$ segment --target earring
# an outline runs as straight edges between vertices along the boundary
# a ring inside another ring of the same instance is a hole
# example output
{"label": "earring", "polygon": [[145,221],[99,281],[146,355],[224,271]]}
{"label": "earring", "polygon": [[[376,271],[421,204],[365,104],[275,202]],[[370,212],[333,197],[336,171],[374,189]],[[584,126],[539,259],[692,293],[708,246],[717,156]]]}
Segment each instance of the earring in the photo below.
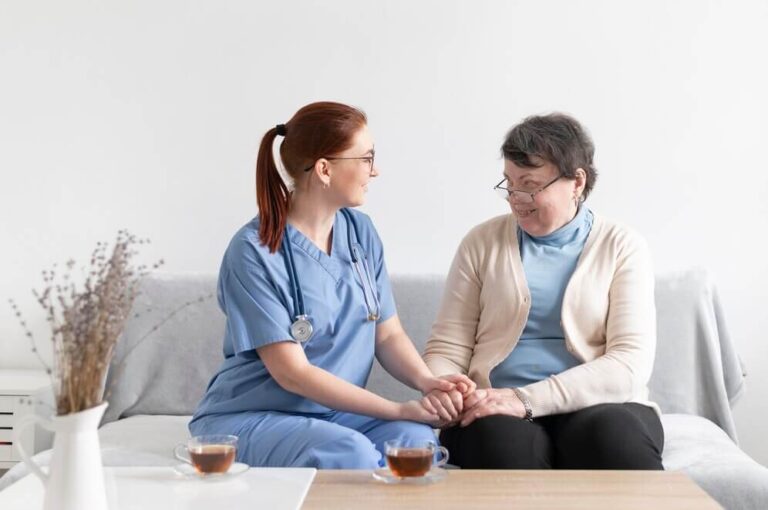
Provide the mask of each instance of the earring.
{"label": "earring", "polygon": [[323,189],[328,189],[330,187],[330,183],[326,182],[327,183],[323,183]]}

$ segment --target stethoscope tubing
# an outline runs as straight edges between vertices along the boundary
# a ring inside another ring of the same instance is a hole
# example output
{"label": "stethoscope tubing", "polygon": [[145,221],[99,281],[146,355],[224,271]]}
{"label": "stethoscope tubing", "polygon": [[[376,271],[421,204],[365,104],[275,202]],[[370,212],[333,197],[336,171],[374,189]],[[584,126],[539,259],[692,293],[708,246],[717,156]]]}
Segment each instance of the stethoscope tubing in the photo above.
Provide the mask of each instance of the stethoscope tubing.
{"label": "stethoscope tubing", "polygon": [[285,264],[287,269],[290,283],[292,290],[294,305],[296,307],[295,316],[304,315],[304,306],[303,293],[299,284],[293,257],[293,251],[290,245],[290,242],[285,239],[287,236],[287,230],[284,234],[283,247],[284,251],[284,255],[287,259]]}
{"label": "stethoscope tubing", "polygon": [[[348,246],[353,264],[360,279],[369,320],[378,320],[380,312],[380,305],[373,281],[364,258],[359,257],[357,246],[352,243],[351,234],[351,229],[347,227]],[[357,241],[357,245],[360,245],[360,237],[356,222],[349,210],[343,208],[341,210],[347,221],[348,226],[351,222]],[[369,301],[369,291],[373,302],[373,309]],[[361,259],[363,267],[361,269]]]}
{"label": "stethoscope tubing", "polygon": [[[348,249],[352,264],[360,279],[369,320],[378,320],[380,313],[380,304],[370,272],[364,258],[359,256],[356,245],[352,241],[352,230],[359,246],[360,236],[356,221],[347,209],[342,207],[341,211],[347,223],[347,231]],[[286,226],[284,233],[282,244],[284,261],[292,290],[292,295],[295,309],[294,314],[296,321],[292,324],[292,334],[295,340],[302,342],[308,341],[312,334],[312,327],[306,312],[303,294],[296,269],[293,253]],[[307,339],[295,338],[293,328],[300,322],[307,323],[309,330]],[[373,309],[369,300],[369,291],[373,302]]]}

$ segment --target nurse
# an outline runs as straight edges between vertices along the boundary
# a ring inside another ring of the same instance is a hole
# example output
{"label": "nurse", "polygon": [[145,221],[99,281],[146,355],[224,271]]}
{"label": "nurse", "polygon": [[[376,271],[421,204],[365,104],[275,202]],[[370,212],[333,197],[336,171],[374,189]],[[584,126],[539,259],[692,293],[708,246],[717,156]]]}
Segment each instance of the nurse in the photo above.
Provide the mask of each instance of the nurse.
{"label": "nurse", "polygon": [[[436,440],[432,429],[446,420],[427,398],[397,404],[364,389],[375,355],[389,374],[426,395],[434,391],[469,393],[475,384],[463,374],[437,378],[427,368],[399,322],[385,264],[382,244],[369,217],[350,208],[363,205],[370,180],[378,175],[373,142],[364,112],[342,104],[320,101],[301,108],[290,121],[269,130],[262,139],[256,166],[256,191],[259,214],[235,234],[224,255],[218,281],[218,301],[226,317],[223,364],[210,383],[189,426],[191,434],[231,434],[239,436],[238,460],[254,466],[372,469],[382,466],[383,441],[394,439]],[[292,182],[286,184],[278,171],[273,154],[273,142],[278,135],[284,138],[279,148],[281,163]]]}

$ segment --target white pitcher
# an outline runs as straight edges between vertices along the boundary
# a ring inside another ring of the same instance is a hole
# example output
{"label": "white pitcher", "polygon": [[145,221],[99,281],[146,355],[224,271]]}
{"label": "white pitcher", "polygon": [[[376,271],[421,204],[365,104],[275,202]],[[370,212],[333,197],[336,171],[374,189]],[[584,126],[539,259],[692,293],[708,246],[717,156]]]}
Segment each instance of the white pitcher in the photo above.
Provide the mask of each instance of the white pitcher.
{"label": "white pitcher", "polygon": [[[44,510],[108,510],[104,479],[104,473],[97,430],[108,403],[104,402],[98,406],[79,412],[61,416],[56,416],[49,420],[33,414],[24,416],[20,419],[15,431],[14,441],[22,459],[30,470],[41,479],[45,488]],[[45,474],[22,447],[20,438],[24,429],[36,423],[55,433],[53,452],[48,474]]]}

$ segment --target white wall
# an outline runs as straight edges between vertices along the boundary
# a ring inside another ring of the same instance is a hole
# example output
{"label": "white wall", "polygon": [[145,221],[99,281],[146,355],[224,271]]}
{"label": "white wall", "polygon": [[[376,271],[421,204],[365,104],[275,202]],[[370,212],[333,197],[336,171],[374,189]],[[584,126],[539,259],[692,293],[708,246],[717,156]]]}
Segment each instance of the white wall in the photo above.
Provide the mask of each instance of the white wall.
{"label": "white wall", "polygon": [[[497,150],[506,129],[527,114],[563,109],[581,119],[595,136],[600,178],[589,205],[598,212],[630,224],[648,236],[659,271],[698,265],[710,269],[719,285],[734,339],[750,371],[748,391],[736,410],[743,447],[763,464],[768,464],[768,444],[761,439],[768,420],[768,341],[768,271],[765,263],[768,175],[763,147],[768,136],[768,74],[766,67],[768,4],[762,1],[525,2],[393,1],[210,2],[179,0],[118,2],[4,0],[0,12],[0,300],[15,296],[40,333],[43,320],[29,292],[43,268],[72,256],[84,261],[95,241],[110,239],[121,226],[154,240],[148,259],[165,257],[167,271],[216,271],[225,245],[234,230],[254,214],[253,169],[259,138],[268,127],[285,120],[302,104],[323,98],[356,104],[368,111],[382,173],[371,189],[367,207],[385,240],[391,273],[445,272],[459,239],[474,224],[506,210],[490,190],[502,172]],[[0,303],[0,367],[37,366],[8,308]]]}

